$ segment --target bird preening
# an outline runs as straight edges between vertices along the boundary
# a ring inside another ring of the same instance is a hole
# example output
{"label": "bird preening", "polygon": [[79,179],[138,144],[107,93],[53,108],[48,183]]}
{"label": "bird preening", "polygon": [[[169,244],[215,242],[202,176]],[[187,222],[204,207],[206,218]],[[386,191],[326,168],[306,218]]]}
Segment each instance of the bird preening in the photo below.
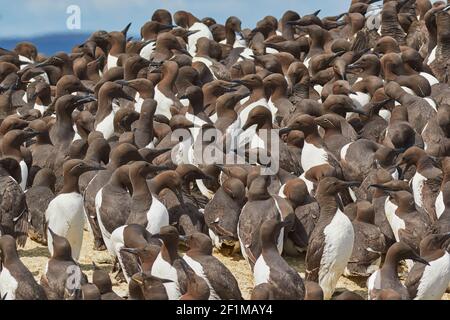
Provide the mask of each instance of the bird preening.
{"label": "bird preening", "polygon": [[[449,300],[450,270],[450,88],[448,68],[450,59],[450,2],[423,0],[352,0],[346,12],[336,12],[334,16],[323,16],[320,11],[310,12],[287,10],[281,17],[265,16],[251,28],[243,28],[241,18],[232,15],[222,22],[206,16],[202,19],[189,12],[158,9],[140,29],[142,41],[128,37],[132,22],[119,31],[97,30],[70,51],[44,56],[34,44],[23,41],[10,50],[0,47],[0,300],[363,300]],[[23,257],[31,245],[49,251],[40,270],[34,270]],[[358,283],[357,290],[346,285],[352,281]],[[232,259],[240,268],[229,266]]]}

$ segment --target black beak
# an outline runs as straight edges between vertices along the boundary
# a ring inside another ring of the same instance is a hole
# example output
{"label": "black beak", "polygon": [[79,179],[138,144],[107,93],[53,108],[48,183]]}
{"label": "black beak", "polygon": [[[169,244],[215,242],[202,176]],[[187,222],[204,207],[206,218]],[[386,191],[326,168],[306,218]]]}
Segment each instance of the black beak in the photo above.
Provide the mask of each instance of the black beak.
{"label": "black beak", "polygon": [[129,29],[132,23],[130,22],[131,23],[127,24],[127,26],[121,31],[123,35],[124,34],[126,36]]}
{"label": "black beak", "polygon": [[430,265],[428,261],[419,256],[420,255],[415,254],[412,258],[411,256],[411,260],[413,260],[418,262],[429,266]]}
{"label": "black beak", "polygon": [[244,82],[238,79],[230,81],[233,83],[234,83],[238,85],[244,85]]}
{"label": "black beak", "polygon": [[279,130],[279,134],[280,136],[284,134],[287,134],[293,130],[293,129],[289,127],[285,127],[280,129]]}
{"label": "black beak", "polygon": [[225,93],[235,92],[237,91],[236,89],[232,87],[228,87],[222,86],[222,89],[223,87]]}
{"label": "black beak", "polygon": [[188,37],[200,31],[201,30],[189,30],[186,34]]}
{"label": "black beak", "polygon": [[51,59],[48,59],[40,63],[35,64],[34,67],[37,68],[45,67],[51,65],[50,60]]}
{"label": "black beak", "polygon": [[53,230],[49,227],[47,228],[50,233],[52,237],[53,239],[55,235],[56,235]]}
{"label": "black beak", "polygon": [[250,121],[249,120],[251,119],[247,119],[247,122],[243,125],[242,130],[246,131],[244,130],[246,130],[254,124]]}
{"label": "black beak", "polygon": [[117,80],[114,82],[122,86],[129,86],[129,82],[125,80],[121,79],[123,80]]}
{"label": "black beak", "polygon": [[352,69],[359,69],[361,67],[360,64],[359,64],[355,62],[355,63],[350,64],[346,66],[346,68],[351,70]]}
{"label": "black beak", "polygon": [[97,101],[96,97],[92,95],[89,95],[80,99],[75,102],[76,107],[78,107],[90,102]]}

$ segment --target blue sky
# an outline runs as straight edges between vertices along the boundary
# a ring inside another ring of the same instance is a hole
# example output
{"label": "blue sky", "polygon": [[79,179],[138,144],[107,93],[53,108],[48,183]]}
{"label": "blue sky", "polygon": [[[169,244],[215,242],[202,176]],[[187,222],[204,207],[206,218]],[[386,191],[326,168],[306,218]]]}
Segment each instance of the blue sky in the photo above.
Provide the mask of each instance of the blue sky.
{"label": "blue sky", "polygon": [[[321,16],[338,14],[347,10],[351,0],[262,0],[256,1],[240,0],[119,0],[17,0],[3,3],[0,13],[0,38],[31,36],[64,32],[87,32],[100,29],[111,31],[120,30],[129,22],[133,22],[130,34],[139,34],[140,26],[150,19],[154,9],[164,8],[173,13],[178,10],[186,10],[191,12],[199,18],[210,16],[214,17],[218,22],[223,23],[229,15],[239,16],[243,23],[243,27],[253,27],[257,21],[266,15],[273,15],[278,18],[288,9],[297,10],[301,15],[310,13],[318,9],[322,9]],[[65,12],[70,5],[78,5],[81,10],[81,30],[67,30],[66,21],[69,15]]]}

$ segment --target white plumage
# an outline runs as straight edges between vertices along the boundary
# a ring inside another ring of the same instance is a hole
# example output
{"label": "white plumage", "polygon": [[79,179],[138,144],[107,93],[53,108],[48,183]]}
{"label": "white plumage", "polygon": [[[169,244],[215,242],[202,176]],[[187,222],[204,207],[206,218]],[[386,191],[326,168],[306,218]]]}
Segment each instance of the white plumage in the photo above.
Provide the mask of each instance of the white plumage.
{"label": "white plumage", "polygon": [[[83,230],[85,219],[82,196],[76,192],[70,193],[63,193],[54,198],[49,204],[45,214],[46,220],[49,228],[58,235],[66,238],[70,243],[72,250],[72,256],[75,261],[79,259],[83,238]],[[48,240],[48,247],[51,254],[53,254],[53,248],[52,237],[49,231],[47,232]]]}
{"label": "white plumage", "polygon": [[324,247],[320,263],[319,276],[319,282],[324,294],[324,299],[330,299],[335,289],[338,280],[343,273],[353,250],[354,238],[354,230],[351,222],[345,214],[339,209],[338,209],[331,222],[324,228],[325,240]]}

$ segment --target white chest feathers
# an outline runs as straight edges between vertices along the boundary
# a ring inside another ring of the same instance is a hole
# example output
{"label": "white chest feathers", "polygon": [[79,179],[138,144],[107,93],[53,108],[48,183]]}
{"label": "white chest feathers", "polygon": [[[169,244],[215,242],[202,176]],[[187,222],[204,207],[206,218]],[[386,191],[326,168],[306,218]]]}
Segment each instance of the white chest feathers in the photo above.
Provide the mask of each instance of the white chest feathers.
{"label": "white chest feathers", "polygon": [[311,58],[307,58],[306,60],[305,58],[304,64],[308,69],[309,67],[309,65]]}
{"label": "white chest feathers", "polygon": [[378,114],[384,119],[389,122],[391,117],[391,113],[390,111],[385,109],[381,109]]}
{"label": "white chest feathers", "polygon": [[198,179],[195,181],[197,186],[202,194],[203,195],[209,199],[211,200],[213,198],[214,194],[214,192],[213,191],[208,189],[204,183],[202,179]]}
{"label": "white chest feathers", "polygon": [[144,58],[145,59],[150,60],[150,57],[153,52],[156,45],[156,41],[154,42],[152,42],[143,47],[140,52],[140,56]]}
{"label": "white chest feathers", "polygon": [[405,224],[404,220],[399,217],[395,213],[398,207],[392,202],[391,202],[389,197],[387,197],[385,201],[385,214],[388,221],[394,234],[395,238],[398,243],[399,239],[399,230],[401,229],[405,229]]}
{"label": "white chest feathers", "polygon": [[108,56],[107,62],[108,70],[114,67],[118,67],[117,66],[118,57],[114,56],[110,54]]}
{"label": "white chest feathers", "polygon": [[443,256],[438,259],[431,261],[430,265],[425,267],[423,274],[420,280],[415,300],[440,300],[445,292],[450,281],[450,254],[446,251]]}
{"label": "white chest feathers", "polygon": [[405,86],[401,86],[402,89],[407,93],[415,96],[416,95],[414,91],[410,88]]}
{"label": "white chest feathers", "polygon": [[164,283],[169,300],[178,300],[181,295],[179,287],[177,270],[162,257],[161,253],[159,253],[152,267],[151,272],[152,275],[163,279],[171,280],[173,282]]}
{"label": "white chest feathers", "polygon": [[435,209],[438,220],[442,214],[443,213],[445,209],[445,205],[443,199],[443,195],[442,191],[440,191],[436,199],[435,204]]}
{"label": "white chest feathers", "polygon": [[250,104],[245,107],[239,114],[239,119],[241,126],[244,126],[248,118],[249,113],[255,108],[258,106],[262,106],[267,108],[270,110],[269,106],[268,105],[268,101],[264,98],[262,98]]}
{"label": "white chest feathers", "polygon": [[137,92],[135,96],[136,103],[134,105],[135,111],[139,113],[141,112],[142,105],[144,101],[143,97],[142,99],[139,92]]}
{"label": "white chest feathers", "polygon": [[43,114],[44,114],[48,107],[43,105],[41,105],[37,103],[35,103],[33,108],[40,111],[42,115]]}
{"label": "white chest feathers", "polygon": [[215,81],[217,78],[214,72],[211,68],[213,64],[214,63],[210,60],[204,57],[200,57],[196,56],[197,57],[194,57],[192,61],[195,62],[201,62],[206,65],[206,66],[209,70],[211,74]]}
{"label": "white chest feathers", "polygon": [[152,234],[156,234],[160,232],[161,227],[169,225],[169,215],[167,209],[156,197],[152,195],[152,203],[148,212],[147,215],[148,224],[146,229]]}
{"label": "white chest feathers", "polygon": [[102,236],[109,253],[115,256],[116,255],[115,251],[111,242],[111,234],[105,227],[103,223],[101,208],[102,204],[103,192],[103,188],[101,188],[97,193],[95,197],[95,206],[97,219]]}
{"label": "white chest feathers", "polygon": [[254,278],[254,285],[256,286],[260,284],[267,283],[269,282],[270,276],[270,267],[269,267],[264,259],[263,255],[261,254],[258,258],[254,266],[253,274]]}
{"label": "white chest feathers", "polygon": [[356,94],[350,94],[349,96],[352,100],[354,104],[354,106],[358,109],[360,109],[368,103],[369,103],[370,99],[371,98],[369,94],[361,92],[356,92]]}
{"label": "white chest feathers", "polygon": [[247,60],[253,60],[255,59],[251,56],[255,54],[254,53],[253,50],[249,48],[245,48],[241,53],[239,58],[238,58],[237,62],[239,62],[243,61],[243,57]]}
{"label": "white chest feathers", "polygon": [[268,102],[268,106],[272,114],[272,118],[274,119],[276,114],[278,111],[278,109],[274,103],[273,102],[271,97]]}
{"label": "white chest feathers", "polygon": [[[83,208],[83,200],[81,195],[75,191],[71,193],[64,193],[59,195],[50,202],[45,214],[48,227],[52,229],[52,231],[59,235],[67,238],[72,248],[72,255],[75,260],[78,260],[81,248],[83,237],[83,230],[85,219]],[[47,232],[48,240],[48,246],[50,253],[53,253],[53,247],[52,238],[50,232]]]}
{"label": "white chest feathers", "polygon": [[27,67],[27,64],[31,64],[35,62],[31,59],[29,59],[29,58],[22,55],[19,55],[19,61],[23,62],[24,64],[23,63],[20,67],[21,70]]}
{"label": "white chest feathers", "polygon": [[[316,92],[320,95],[321,95],[323,90],[323,86],[318,84],[315,84],[317,85],[313,85],[315,86],[313,87]],[[319,98],[318,101],[320,103],[322,102],[321,98]]]}
{"label": "white chest feathers", "polygon": [[170,111],[170,107],[174,105],[174,101],[171,99],[167,97],[160,91],[158,86],[156,86],[155,89],[155,93],[154,98],[157,102],[157,106],[155,114],[159,114],[165,116],[170,120],[172,116]]}
{"label": "white chest feathers", "polygon": [[426,78],[430,85],[431,86],[432,86],[439,83],[439,80],[432,75],[428,73],[424,72],[420,72],[420,75]]}
{"label": "white chest feathers", "polygon": [[246,103],[250,98],[249,96],[242,98],[239,103],[242,105]]}
{"label": "white chest feathers", "polygon": [[184,140],[180,142],[172,149],[171,153],[173,161],[176,165],[185,164],[190,164],[190,161],[189,156],[191,148],[193,141],[192,137],[188,137],[190,138]]}
{"label": "white chest feathers", "polygon": [[205,37],[213,41],[213,37],[211,32],[208,27],[204,24],[200,22],[195,22],[188,30],[193,31],[197,30],[199,31],[193,34],[188,37],[188,47],[190,55],[194,57],[197,50],[196,45],[199,38]]}
{"label": "white chest feathers", "polygon": [[372,300],[373,298],[372,294],[373,290],[380,289],[381,287],[381,274],[380,270],[377,270],[369,277],[367,281],[368,295],[368,300]]}
{"label": "white chest feathers", "polygon": [[1,297],[5,297],[5,300],[15,300],[16,296],[16,291],[18,287],[18,283],[7,268],[3,266],[3,267],[0,273],[0,295]]}
{"label": "white chest feathers", "polygon": [[325,299],[330,299],[335,289],[338,280],[344,271],[353,250],[354,238],[354,230],[351,222],[348,218],[339,208],[332,220],[324,229],[325,240],[323,252],[321,259],[319,273],[319,284],[323,290]]}
{"label": "white chest feathers", "polygon": [[353,143],[351,142],[345,145],[341,148],[340,153],[341,160],[345,160],[346,159],[346,155],[350,146]]}
{"label": "white chest feathers", "polygon": [[305,177],[305,172],[301,174],[299,178],[303,180],[305,183],[309,194],[311,194],[312,190],[313,190],[314,186],[313,182],[309,180]]}
{"label": "white chest feathers", "polygon": [[422,191],[424,184],[424,183],[427,179],[418,172],[417,171],[413,177],[412,182],[412,184],[413,194],[415,202],[419,207],[423,207],[423,200]]}
{"label": "white chest feathers", "polygon": [[204,279],[208,286],[210,290],[210,293],[209,300],[220,300],[220,298],[217,293],[212,286],[209,280],[205,274],[203,267],[201,264],[186,254],[182,257],[186,262],[193,270],[198,276]]}
{"label": "white chest feathers", "polygon": [[286,196],[284,192],[284,191],[286,184],[283,184],[280,189],[278,193],[278,197],[279,196],[283,198],[286,198]]}
{"label": "white chest feathers", "polygon": [[325,150],[305,141],[301,156],[301,162],[304,172],[306,172],[313,167],[328,163],[327,162],[327,154]]}
{"label": "white chest feathers", "polygon": [[431,54],[429,55],[427,64],[429,65],[436,59],[437,45],[431,52]]}
{"label": "white chest feathers", "polygon": [[111,112],[102,120],[96,126],[96,131],[102,132],[105,139],[107,139],[111,138],[114,134],[114,117],[115,113],[112,109]]}
{"label": "white chest feathers", "polygon": [[212,65],[212,61],[207,58],[199,56],[195,56],[192,60],[192,62],[200,62],[204,63],[209,69]]}
{"label": "white chest feathers", "polygon": [[435,101],[431,98],[429,97],[425,97],[424,99],[435,112],[437,112],[437,105]]}
{"label": "white chest feathers", "polygon": [[20,187],[24,190],[26,189],[26,185],[28,176],[28,167],[24,160],[21,160],[19,164],[20,164],[21,172],[21,178]]}

